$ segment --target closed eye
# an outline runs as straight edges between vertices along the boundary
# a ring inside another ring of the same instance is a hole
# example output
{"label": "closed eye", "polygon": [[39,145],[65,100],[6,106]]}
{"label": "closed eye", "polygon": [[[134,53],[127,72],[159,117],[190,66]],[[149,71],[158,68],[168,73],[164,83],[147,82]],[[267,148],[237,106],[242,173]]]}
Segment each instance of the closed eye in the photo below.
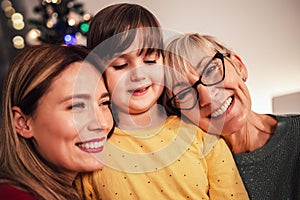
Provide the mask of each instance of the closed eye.
{"label": "closed eye", "polygon": [[110,106],[111,105],[111,101],[107,100],[109,101],[104,101],[100,103],[99,102],[99,106]]}
{"label": "closed eye", "polygon": [[117,65],[111,66],[116,70],[121,70],[125,68],[128,64],[126,63],[121,65]]}
{"label": "closed eye", "polygon": [[156,64],[156,60],[145,60],[144,63],[147,64],[151,64],[149,65],[153,64]]}

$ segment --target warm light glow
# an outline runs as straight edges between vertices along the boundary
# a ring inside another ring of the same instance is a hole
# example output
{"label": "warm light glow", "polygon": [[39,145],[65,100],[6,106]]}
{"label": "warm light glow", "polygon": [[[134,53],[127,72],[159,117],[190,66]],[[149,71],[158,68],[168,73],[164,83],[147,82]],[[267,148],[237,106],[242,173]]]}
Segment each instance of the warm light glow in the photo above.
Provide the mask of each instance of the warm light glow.
{"label": "warm light glow", "polygon": [[4,11],[5,11],[5,14],[7,18],[9,18],[15,13],[15,9],[14,8],[9,6],[10,7],[6,7]]}
{"label": "warm light glow", "polygon": [[32,29],[31,30],[27,32],[26,37],[26,42],[30,45],[37,45],[41,43],[38,38],[41,36],[41,31],[37,29],[34,28]]}
{"label": "warm light glow", "polygon": [[14,13],[11,17],[11,18],[13,21],[16,20],[23,20],[23,15],[20,13]]}
{"label": "warm light glow", "polygon": [[91,15],[89,14],[85,14],[84,13],[83,18],[85,21],[89,21],[91,19]]}
{"label": "warm light glow", "polygon": [[59,4],[61,3],[61,0],[52,0],[52,3]]}
{"label": "warm light glow", "polygon": [[2,9],[4,10],[8,7],[12,7],[12,3],[11,2],[7,0],[3,0],[1,4]]}
{"label": "warm light glow", "polygon": [[41,34],[41,32],[37,29],[31,29],[28,33],[31,38],[36,38],[40,36]]}
{"label": "warm light glow", "polygon": [[75,35],[77,43],[77,44],[86,45],[86,37],[85,37],[79,32],[78,31]]}
{"label": "warm light glow", "polygon": [[50,19],[46,24],[47,28],[52,28],[54,24],[53,23]]}
{"label": "warm light glow", "polygon": [[24,41],[23,37],[19,36],[15,36],[12,41],[13,41],[13,46],[18,49],[21,49],[25,47]]}
{"label": "warm light glow", "polygon": [[71,26],[74,26],[76,23],[75,19],[72,18],[68,20],[68,24]]}
{"label": "warm light glow", "polygon": [[21,30],[25,27],[25,23],[21,20],[17,20],[13,21],[13,25],[12,23],[14,29],[17,30]]}

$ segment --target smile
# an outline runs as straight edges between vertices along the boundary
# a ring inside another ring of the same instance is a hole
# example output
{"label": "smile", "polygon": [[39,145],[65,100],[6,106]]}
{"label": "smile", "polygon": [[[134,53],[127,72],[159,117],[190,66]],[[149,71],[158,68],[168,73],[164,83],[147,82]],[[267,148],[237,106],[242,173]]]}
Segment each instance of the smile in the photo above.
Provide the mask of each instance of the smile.
{"label": "smile", "polygon": [[147,87],[142,87],[134,89],[128,90],[128,92],[132,94],[134,96],[138,96],[142,95],[146,93],[150,86],[145,86]]}
{"label": "smile", "polygon": [[231,105],[233,98],[231,97],[229,98],[228,98],[222,106],[217,110],[210,115],[212,116],[210,117],[215,118],[225,113],[230,105]]}
{"label": "smile", "polygon": [[103,149],[104,144],[106,140],[104,139],[106,138],[101,138],[103,139],[97,139],[89,141],[79,143],[75,144],[82,150],[90,153],[97,153],[102,151]]}

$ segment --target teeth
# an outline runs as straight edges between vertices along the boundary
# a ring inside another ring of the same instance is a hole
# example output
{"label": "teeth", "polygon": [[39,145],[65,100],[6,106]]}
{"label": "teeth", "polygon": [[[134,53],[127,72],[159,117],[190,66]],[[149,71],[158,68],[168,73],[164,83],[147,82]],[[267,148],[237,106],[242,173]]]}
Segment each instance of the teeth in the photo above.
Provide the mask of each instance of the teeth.
{"label": "teeth", "polygon": [[227,108],[228,108],[232,101],[232,97],[231,97],[229,98],[228,98],[222,106],[217,110],[211,114],[211,117],[217,117],[221,115],[226,112]]}
{"label": "teeth", "polygon": [[142,87],[135,89],[129,90],[129,92],[142,92],[146,91],[149,86],[144,86],[146,87]]}
{"label": "teeth", "polygon": [[138,89],[132,91],[134,92],[143,92],[147,89],[143,88],[145,89]]}
{"label": "teeth", "polygon": [[79,147],[89,149],[95,149],[103,146],[104,142],[92,142],[88,143],[83,143],[78,145]]}

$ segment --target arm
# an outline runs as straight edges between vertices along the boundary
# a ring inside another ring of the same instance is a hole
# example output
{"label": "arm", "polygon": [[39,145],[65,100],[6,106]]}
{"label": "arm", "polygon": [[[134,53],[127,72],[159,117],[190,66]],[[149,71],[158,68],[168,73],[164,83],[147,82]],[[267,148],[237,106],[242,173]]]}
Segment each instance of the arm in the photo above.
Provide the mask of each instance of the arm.
{"label": "arm", "polygon": [[245,200],[249,198],[241,178],[235,163],[232,155],[229,149],[224,140],[220,138],[205,158],[207,162],[208,168],[208,176],[210,188],[209,191],[210,199],[228,199]]}

